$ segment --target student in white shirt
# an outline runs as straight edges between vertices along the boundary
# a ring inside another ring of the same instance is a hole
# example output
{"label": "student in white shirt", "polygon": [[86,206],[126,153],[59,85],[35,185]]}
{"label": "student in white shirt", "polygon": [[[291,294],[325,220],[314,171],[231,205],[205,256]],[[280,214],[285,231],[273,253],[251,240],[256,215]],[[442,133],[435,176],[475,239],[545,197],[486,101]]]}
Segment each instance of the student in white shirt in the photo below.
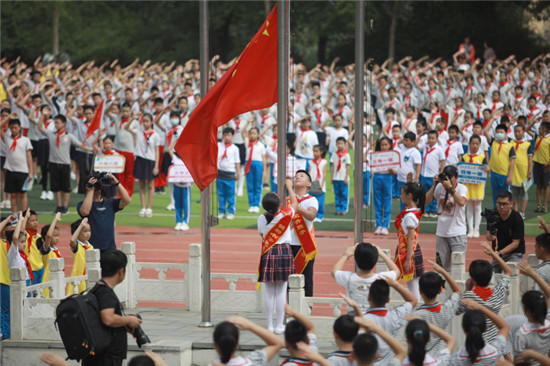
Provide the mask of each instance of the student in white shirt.
{"label": "student in white shirt", "polygon": [[334,127],[328,126],[327,125],[328,122],[322,126],[325,131],[327,136],[326,141],[327,139],[328,151],[331,156],[337,150],[336,141],[338,137],[343,137],[347,141],[349,138],[349,133],[347,129],[343,128],[343,117],[339,114],[333,115]]}
{"label": "student in white shirt", "polygon": [[314,145],[314,158],[310,162],[308,171],[312,180],[312,186],[315,185],[315,187],[310,189],[310,194],[318,200],[319,207],[314,222],[322,222],[324,216],[324,212],[326,188],[326,171],[328,163],[323,157],[324,153],[322,146],[318,145]]}
{"label": "student in white shirt", "polygon": [[[420,176],[422,160],[421,155],[417,148],[415,147],[416,135],[411,132],[406,132],[402,140],[403,142],[400,149],[401,167],[397,171],[397,193],[400,197],[401,190],[403,186],[407,181],[407,174],[412,173],[414,182],[418,184]],[[405,205],[401,200],[401,211],[404,209]]]}
{"label": "student in white shirt", "polygon": [[458,126],[452,124],[448,129],[449,138],[447,142],[446,146],[444,146],[446,161],[445,165],[448,166],[450,165],[455,166],[461,161],[462,156],[464,153],[462,145],[458,140],[459,130]]}
{"label": "student in white shirt", "polygon": [[[234,134],[234,130],[230,127],[225,127],[222,133],[222,141],[218,143],[218,175],[216,184],[219,204],[219,216],[224,217],[230,220],[234,219],[235,209],[235,182],[239,179],[240,169],[240,161],[239,150],[232,142],[232,138]],[[226,202],[227,204],[227,216],[226,213]]]}
{"label": "student in white shirt", "polygon": [[[432,130],[428,134],[428,140],[423,152],[423,163],[419,182],[424,188],[426,193],[432,186],[434,176],[442,172],[445,165],[445,155],[443,150],[438,143],[438,136],[437,132]],[[425,216],[435,217],[437,210],[437,203],[433,201],[425,207]]]}
{"label": "student in white shirt", "polygon": [[318,135],[310,129],[311,123],[307,116],[295,122],[300,122],[299,128],[296,128],[296,134],[295,151],[296,157],[305,159],[309,161],[309,160],[313,159],[313,148],[315,145],[319,145]]}
{"label": "student in white shirt", "polygon": [[349,201],[348,195],[349,191],[349,173],[351,162],[348,152],[345,148],[346,146],[346,139],[342,137],[338,137],[336,142],[337,150],[330,160],[332,172],[331,180],[334,188],[335,200],[335,205],[336,215],[343,215],[347,214]]}
{"label": "student in white shirt", "polygon": [[[154,177],[159,174],[159,147],[164,144],[160,139],[158,134],[153,129],[153,117],[149,114],[144,114],[142,118],[144,128],[132,129],[130,123],[126,123],[124,128],[135,135],[136,139],[135,152],[136,159],[135,160],[133,175],[139,182],[140,196],[140,200],[142,208],[139,213],[139,217],[152,217],[153,214],[152,207],[154,196]],[[146,192],[148,192],[148,202],[145,201]]]}

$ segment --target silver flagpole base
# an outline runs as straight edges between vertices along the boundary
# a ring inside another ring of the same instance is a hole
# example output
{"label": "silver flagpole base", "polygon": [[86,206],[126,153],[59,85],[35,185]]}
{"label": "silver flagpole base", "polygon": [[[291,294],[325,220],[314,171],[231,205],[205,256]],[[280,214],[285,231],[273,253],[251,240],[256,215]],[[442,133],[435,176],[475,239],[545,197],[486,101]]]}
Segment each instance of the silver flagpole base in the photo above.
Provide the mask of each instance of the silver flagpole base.
{"label": "silver flagpole base", "polygon": [[211,322],[202,322],[198,324],[198,327],[203,328],[209,328],[214,326],[215,325]]}

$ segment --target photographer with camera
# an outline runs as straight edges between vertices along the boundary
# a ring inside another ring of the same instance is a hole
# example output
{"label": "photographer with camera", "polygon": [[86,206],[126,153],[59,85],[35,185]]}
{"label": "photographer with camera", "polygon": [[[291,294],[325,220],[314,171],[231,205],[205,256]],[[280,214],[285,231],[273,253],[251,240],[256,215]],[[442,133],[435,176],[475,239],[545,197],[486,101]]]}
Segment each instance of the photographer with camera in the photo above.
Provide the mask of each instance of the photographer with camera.
{"label": "photographer with camera", "polygon": [[436,233],[436,251],[441,261],[441,265],[449,272],[451,268],[451,258],[452,252],[466,252],[467,248],[467,231],[465,213],[465,208],[467,193],[467,186],[457,182],[458,178],[458,169],[451,165],[444,168],[443,172],[434,177],[434,184],[426,194],[426,206],[433,200],[437,201],[438,219]]}
{"label": "photographer with camera", "polygon": [[127,256],[122,252],[116,249],[104,252],[101,256],[100,261],[102,273],[102,277],[90,292],[94,294],[97,299],[101,321],[107,329],[110,334],[111,341],[109,346],[104,352],[82,359],[82,366],[121,366],[127,354],[127,332],[134,334],[139,346],[144,343],[149,343],[149,339],[143,332],[141,325],[142,321],[139,315],[134,315],[124,316],[121,304],[113,289],[125,279],[127,262]]}
{"label": "photographer with camera", "polygon": [[[486,239],[492,241],[492,247],[500,256],[506,262],[521,262],[525,256],[524,222],[519,212],[512,209],[512,193],[506,190],[501,190],[496,196],[496,211],[491,214],[486,211],[483,213],[487,220],[487,230]],[[496,261],[492,261],[492,265],[494,273],[501,273],[501,268]]]}
{"label": "photographer with camera", "polygon": [[[80,216],[88,218],[88,222],[91,228],[92,234],[89,240],[96,250],[100,248],[101,252],[111,249],[116,249],[115,236],[115,213],[121,210],[131,202],[131,198],[124,187],[117,178],[110,173],[104,172],[93,172],[86,184],[86,195],[84,201],[77,203],[77,211]],[[104,195],[105,188],[115,186],[120,198],[116,198],[104,199]]]}

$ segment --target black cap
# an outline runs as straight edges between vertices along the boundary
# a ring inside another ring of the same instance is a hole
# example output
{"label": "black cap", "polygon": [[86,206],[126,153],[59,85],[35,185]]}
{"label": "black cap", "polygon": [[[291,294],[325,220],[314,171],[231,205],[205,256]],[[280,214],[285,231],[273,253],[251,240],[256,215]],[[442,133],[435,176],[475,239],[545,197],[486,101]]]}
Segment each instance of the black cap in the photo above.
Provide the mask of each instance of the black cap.
{"label": "black cap", "polygon": [[444,168],[443,173],[449,176],[451,176],[458,177],[459,173],[457,167],[449,165]]}

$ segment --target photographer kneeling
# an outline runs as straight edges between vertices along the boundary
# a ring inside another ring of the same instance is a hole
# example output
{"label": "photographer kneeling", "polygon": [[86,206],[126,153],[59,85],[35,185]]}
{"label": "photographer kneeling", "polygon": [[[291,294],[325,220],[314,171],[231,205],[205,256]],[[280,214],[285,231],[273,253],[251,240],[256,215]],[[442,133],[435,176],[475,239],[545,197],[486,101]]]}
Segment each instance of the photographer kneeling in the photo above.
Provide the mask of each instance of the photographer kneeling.
{"label": "photographer kneeling", "polygon": [[82,360],[82,366],[117,366],[121,365],[127,354],[127,331],[132,332],[140,327],[142,320],[136,316],[132,315],[128,316],[123,316],[122,307],[118,298],[113,289],[124,280],[126,274],[127,258],[125,254],[120,251],[115,249],[102,253],[100,261],[102,273],[102,278],[91,291],[96,296],[100,313],[101,321],[109,331],[111,340],[109,347],[102,353]]}
{"label": "photographer kneeling", "polygon": [[[512,193],[506,190],[501,190],[496,197],[496,204],[498,216],[493,224],[488,219],[488,228],[486,236],[487,240],[492,241],[492,247],[501,257],[506,262],[521,262],[525,256],[524,222],[519,212],[512,209]],[[496,261],[492,262],[493,271],[497,273],[501,273],[501,268]]]}
{"label": "photographer kneeling", "polygon": [[458,178],[458,169],[453,166],[446,166],[441,174],[435,176],[433,185],[426,194],[426,206],[433,200],[437,201],[438,219],[436,233],[436,251],[441,261],[441,265],[449,272],[451,268],[451,260],[452,252],[466,252],[467,246],[465,208],[467,193],[467,186],[457,182]]}

